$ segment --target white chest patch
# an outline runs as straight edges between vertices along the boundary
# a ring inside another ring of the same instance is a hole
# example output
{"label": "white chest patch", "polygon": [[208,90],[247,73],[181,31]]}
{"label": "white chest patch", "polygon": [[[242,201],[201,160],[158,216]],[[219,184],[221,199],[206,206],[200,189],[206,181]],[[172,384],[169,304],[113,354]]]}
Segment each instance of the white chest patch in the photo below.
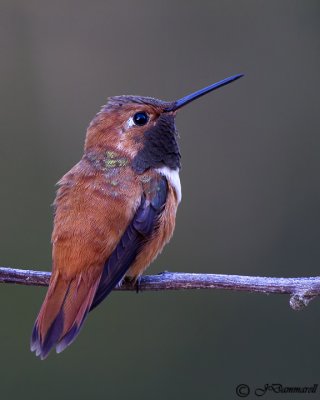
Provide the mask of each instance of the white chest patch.
{"label": "white chest patch", "polygon": [[167,179],[173,187],[176,193],[178,201],[179,204],[180,202],[182,197],[181,184],[179,176],[179,170],[174,170],[167,167],[164,167],[156,169],[156,171],[167,178]]}

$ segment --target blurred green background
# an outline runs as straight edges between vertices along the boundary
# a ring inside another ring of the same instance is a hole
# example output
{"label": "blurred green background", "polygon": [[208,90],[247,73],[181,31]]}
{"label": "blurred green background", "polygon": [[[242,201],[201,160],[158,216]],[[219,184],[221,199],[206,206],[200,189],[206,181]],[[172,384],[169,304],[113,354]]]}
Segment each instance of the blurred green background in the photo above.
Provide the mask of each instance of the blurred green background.
{"label": "blurred green background", "polygon": [[[49,270],[51,262],[52,201],[55,195],[55,182],[81,158],[86,126],[109,95],[136,94],[172,100],[235,73],[246,73],[241,80],[201,99],[184,109],[177,118],[183,162],[181,174],[183,198],[178,214],[174,239],[148,271],[153,274],[165,270],[175,271],[278,276],[310,276],[320,274],[320,195],[319,172],[320,122],[319,118],[320,60],[320,1],[161,1],[30,1],[0,0],[0,103],[1,125],[0,160],[1,195],[0,210],[1,265]],[[44,288],[0,285],[1,318],[0,331],[0,395],[2,399],[87,399],[92,398],[131,399],[236,399],[235,386],[247,382],[252,388],[275,382],[293,386],[319,384],[320,330],[320,302],[316,299],[305,311],[295,312],[288,307],[288,296],[212,291],[141,293],[114,293],[89,318],[77,341],[61,355],[52,354],[44,363],[29,352],[29,336],[45,292]],[[268,393],[266,397],[275,399],[276,394]]]}

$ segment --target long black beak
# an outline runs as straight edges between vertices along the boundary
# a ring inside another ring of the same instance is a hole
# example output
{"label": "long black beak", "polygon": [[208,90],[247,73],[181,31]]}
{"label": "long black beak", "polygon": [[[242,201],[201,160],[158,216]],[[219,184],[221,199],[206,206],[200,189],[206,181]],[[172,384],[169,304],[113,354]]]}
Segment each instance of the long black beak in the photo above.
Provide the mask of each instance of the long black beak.
{"label": "long black beak", "polygon": [[244,74],[239,74],[227,78],[197,91],[182,98],[172,103],[169,107],[164,110],[168,112],[179,110],[177,109],[179,109],[189,103],[214,90],[221,87],[226,85],[242,77],[243,75]]}

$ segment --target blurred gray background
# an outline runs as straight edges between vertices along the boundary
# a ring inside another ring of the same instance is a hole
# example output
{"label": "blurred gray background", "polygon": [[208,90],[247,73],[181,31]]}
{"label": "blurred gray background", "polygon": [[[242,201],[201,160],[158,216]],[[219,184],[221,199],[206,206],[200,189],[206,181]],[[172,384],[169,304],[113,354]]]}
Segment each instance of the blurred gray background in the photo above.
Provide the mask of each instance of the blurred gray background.
{"label": "blurred gray background", "polygon": [[[181,111],[177,119],[183,162],[181,174],[183,198],[178,214],[174,239],[148,271],[153,274],[165,270],[176,271],[278,276],[319,276],[320,261],[319,104],[320,77],[320,6],[318,1],[132,1],[0,1],[0,111],[1,119],[0,164],[1,193],[0,210],[0,265],[51,270],[51,256],[52,204],[57,180],[81,158],[86,126],[109,95],[137,94],[172,100],[235,73],[246,73],[244,78],[199,100]],[[275,382],[293,386],[319,384],[320,330],[320,302],[316,299],[305,311],[295,312],[288,307],[288,296],[213,291],[140,293],[114,293],[89,317],[81,334],[74,344],[59,356],[53,354],[43,363],[29,352],[29,336],[45,292],[44,288],[0,285],[0,390],[2,399],[55,399],[59,398],[158,399],[236,399],[235,386],[247,382],[252,388]]]}

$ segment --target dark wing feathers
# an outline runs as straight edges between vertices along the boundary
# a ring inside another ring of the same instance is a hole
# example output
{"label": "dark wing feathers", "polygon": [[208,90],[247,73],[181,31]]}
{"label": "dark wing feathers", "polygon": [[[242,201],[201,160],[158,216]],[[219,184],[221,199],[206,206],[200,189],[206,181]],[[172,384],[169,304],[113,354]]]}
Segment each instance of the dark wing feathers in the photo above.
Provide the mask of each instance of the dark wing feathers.
{"label": "dark wing feathers", "polygon": [[67,282],[62,279],[56,279],[54,284],[50,286],[45,300],[34,327],[31,340],[31,350],[36,352],[42,359],[46,358],[52,347],[56,346],[57,352],[61,352],[76,338],[89,311],[95,308],[111,291],[121,280],[138,255],[140,250],[157,228],[158,221],[166,201],[168,189],[167,182],[164,177],[159,177],[150,184],[151,190],[142,195],[141,202],[132,220],[115,249],[105,264],[100,280],[92,282],[86,279],[82,280],[88,284],[78,286],[76,280]]}
{"label": "dark wing feathers", "polygon": [[150,238],[157,226],[158,221],[166,201],[168,189],[166,178],[160,176],[155,192],[149,201],[144,194],[141,200],[141,203],[132,221],[123,235],[117,246],[105,264],[98,288],[91,306],[90,311],[97,307],[112,290],[121,280],[135,259],[146,240]]}

